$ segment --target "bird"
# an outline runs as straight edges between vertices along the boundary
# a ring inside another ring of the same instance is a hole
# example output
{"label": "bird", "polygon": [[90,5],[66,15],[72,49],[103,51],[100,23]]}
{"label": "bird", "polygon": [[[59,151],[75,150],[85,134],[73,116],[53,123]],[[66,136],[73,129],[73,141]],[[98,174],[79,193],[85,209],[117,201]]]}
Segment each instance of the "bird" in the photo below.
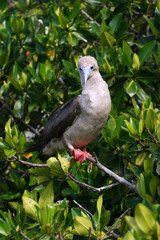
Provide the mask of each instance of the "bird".
{"label": "bird", "polygon": [[78,66],[82,88],[81,94],[74,97],[62,104],[52,111],[48,119],[41,135],[38,139],[36,143],[29,147],[25,152],[27,153],[31,152],[38,151],[38,155],[43,155],[52,156],[56,150],[70,150],[74,157],[74,161],[84,162],[88,157],[93,156],[87,152],[86,147],[89,143],[93,141],[100,133],[104,127],[107,121],[109,114],[111,110],[111,99],[110,94],[107,83],[103,79],[100,73],[97,61],[94,57],[90,56],[84,56],[79,59]]}

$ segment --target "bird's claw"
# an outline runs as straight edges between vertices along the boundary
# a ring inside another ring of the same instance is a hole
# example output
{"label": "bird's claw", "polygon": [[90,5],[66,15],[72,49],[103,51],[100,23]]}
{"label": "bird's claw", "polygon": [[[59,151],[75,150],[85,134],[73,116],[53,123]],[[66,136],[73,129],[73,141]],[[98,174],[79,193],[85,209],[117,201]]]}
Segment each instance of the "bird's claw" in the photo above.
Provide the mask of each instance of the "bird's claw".
{"label": "bird's claw", "polygon": [[74,155],[74,161],[84,162],[88,157],[92,157],[92,155],[86,151],[86,148],[83,148],[83,151],[79,149],[71,149],[71,153],[72,151]]}

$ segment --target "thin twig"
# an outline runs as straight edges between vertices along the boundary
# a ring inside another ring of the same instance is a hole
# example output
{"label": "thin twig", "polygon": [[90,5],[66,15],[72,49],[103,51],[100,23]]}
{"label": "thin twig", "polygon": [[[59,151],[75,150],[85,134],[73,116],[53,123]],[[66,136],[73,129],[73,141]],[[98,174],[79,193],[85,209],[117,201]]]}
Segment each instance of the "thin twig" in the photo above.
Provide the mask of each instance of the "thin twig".
{"label": "thin twig", "polygon": [[123,154],[122,153],[122,157],[128,162],[134,165],[135,166],[137,165],[128,158],[128,157]]}
{"label": "thin twig", "polygon": [[69,178],[79,185],[91,190],[95,192],[101,192],[101,191],[109,189],[118,185],[120,183],[114,183],[107,186],[102,187],[98,188],[96,188],[85,183],[81,182],[74,178],[74,177],[69,171],[68,174]]}
{"label": "thin twig", "polygon": [[98,168],[102,170],[111,177],[112,177],[118,181],[120,183],[125,185],[130,189],[135,192],[138,193],[137,188],[135,184],[131,183],[122,177],[121,177],[110,170],[99,162],[98,159],[94,159],[93,157],[88,157],[88,160],[94,163]]}
{"label": "thin twig", "polygon": [[85,16],[91,21],[95,22],[99,27],[101,25],[91,17],[88,13],[83,10],[81,10],[81,13]]}
{"label": "thin twig", "polygon": [[[107,239],[111,237],[115,238],[115,239],[121,236],[119,236],[119,235],[113,232],[113,231],[114,230],[110,231],[106,228],[104,228],[104,230],[106,233],[110,233],[104,238],[102,239]],[[74,199],[73,201],[78,207],[84,211],[92,218],[93,216],[93,214],[86,209],[80,204],[76,201]]]}
{"label": "thin twig", "polygon": [[112,226],[111,228],[112,230],[114,226],[114,224],[115,226],[118,221],[119,220],[123,218],[123,216],[127,214],[131,209],[132,208],[129,208],[126,210],[120,215]]}
{"label": "thin twig", "polygon": [[22,237],[28,240],[32,240],[26,236],[21,230],[20,232],[19,232],[21,236],[24,236]]}
{"label": "thin twig", "polygon": [[46,164],[38,164],[32,163],[25,161],[24,161],[20,159],[19,158],[18,154],[15,154],[17,155],[12,157],[17,160],[19,162],[25,165],[27,165],[33,167],[48,167],[48,165]]}
{"label": "thin twig", "polygon": [[157,140],[156,139],[151,133],[148,127],[147,130],[150,136],[154,142],[155,143],[157,144]]}
{"label": "thin twig", "polygon": [[88,240],[92,239],[91,238],[91,227],[89,227],[88,232]]}
{"label": "thin twig", "polygon": [[78,206],[78,207],[84,211],[91,217],[93,217],[93,214],[91,213],[81,205],[75,200],[72,201]]}
{"label": "thin twig", "polygon": [[146,146],[138,139],[135,140],[144,148],[146,148]]}

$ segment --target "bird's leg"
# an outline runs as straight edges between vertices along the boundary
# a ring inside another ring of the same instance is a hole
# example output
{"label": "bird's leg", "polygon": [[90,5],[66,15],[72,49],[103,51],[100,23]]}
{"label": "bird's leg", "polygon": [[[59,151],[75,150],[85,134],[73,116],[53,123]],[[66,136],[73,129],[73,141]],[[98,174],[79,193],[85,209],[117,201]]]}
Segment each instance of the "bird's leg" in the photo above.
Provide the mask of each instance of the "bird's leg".
{"label": "bird's leg", "polygon": [[72,151],[74,155],[74,159],[75,161],[84,162],[88,157],[92,157],[92,155],[87,152],[86,147],[83,147],[83,150],[77,149],[71,149],[71,153]]}

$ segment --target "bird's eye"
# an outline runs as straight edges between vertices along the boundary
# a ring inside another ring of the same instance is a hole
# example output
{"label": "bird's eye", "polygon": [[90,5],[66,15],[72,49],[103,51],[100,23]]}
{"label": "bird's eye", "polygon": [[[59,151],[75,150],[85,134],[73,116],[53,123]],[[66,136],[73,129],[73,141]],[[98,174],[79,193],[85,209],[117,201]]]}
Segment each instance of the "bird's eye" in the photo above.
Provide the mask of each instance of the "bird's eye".
{"label": "bird's eye", "polygon": [[79,70],[82,71],[82,68],[80,66]]}
{"label": "bird's eye", "polygon": [[91,69],[95,68],[94,67],[93,64],[90,68]]}

